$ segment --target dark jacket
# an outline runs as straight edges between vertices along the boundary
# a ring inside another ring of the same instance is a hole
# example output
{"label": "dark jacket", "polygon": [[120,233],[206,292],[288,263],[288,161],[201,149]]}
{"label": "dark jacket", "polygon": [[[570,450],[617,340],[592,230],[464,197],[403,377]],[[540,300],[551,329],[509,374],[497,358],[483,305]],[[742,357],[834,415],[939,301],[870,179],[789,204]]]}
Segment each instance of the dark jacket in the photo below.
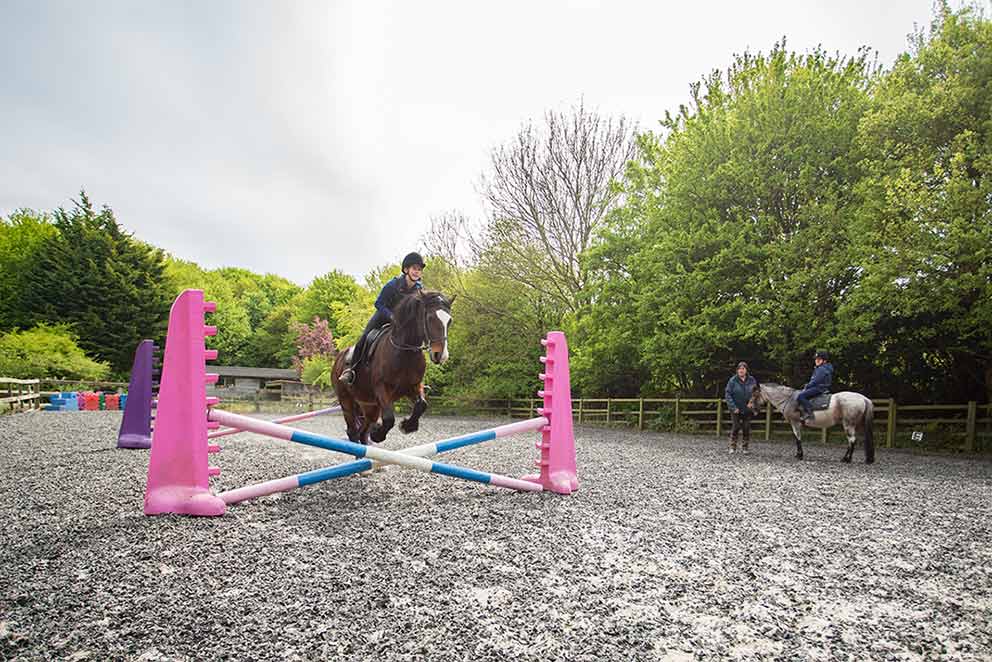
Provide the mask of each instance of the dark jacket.
{"label": "dark jacket", "polygon": [[407,289],[405,276],[401,274],[387,282],[382,289],[374,304],[377,311],[385,314],[391,319],[393,314],[392,310],[398,302],[402,296],[423,288],[421,282],[417,281],[412,288]]}
{"label": "dark jacket", "polygon": [[820,393],[826,393],[830,391],[834,369],[831,363],[826,362],[815,368],[812,376],[807,384],[802,389],[809,391],[814,389]]}
{"label": "dark jacket", "polygon": [[744,410],[750,400],[753,390],[757,384],[755,378],[748,374],[743,383],[735,373],[728,382],[725,391],[725,399],[731,411],[737,409]]}

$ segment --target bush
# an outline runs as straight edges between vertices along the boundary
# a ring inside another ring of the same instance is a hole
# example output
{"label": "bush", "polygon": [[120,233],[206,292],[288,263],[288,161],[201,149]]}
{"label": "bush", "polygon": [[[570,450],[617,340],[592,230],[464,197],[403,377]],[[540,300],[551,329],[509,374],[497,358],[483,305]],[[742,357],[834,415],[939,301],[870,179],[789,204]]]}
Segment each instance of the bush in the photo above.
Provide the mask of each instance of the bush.
{"label": "bush", "polygon": [[27,331],[14,330],[0,336],[0,376],[27,379],[48,377],[87,380],[100,380],[106,377],[110,369],[108,364],[89,359],[79,347],[75,336],[66,325],[39,325]]}

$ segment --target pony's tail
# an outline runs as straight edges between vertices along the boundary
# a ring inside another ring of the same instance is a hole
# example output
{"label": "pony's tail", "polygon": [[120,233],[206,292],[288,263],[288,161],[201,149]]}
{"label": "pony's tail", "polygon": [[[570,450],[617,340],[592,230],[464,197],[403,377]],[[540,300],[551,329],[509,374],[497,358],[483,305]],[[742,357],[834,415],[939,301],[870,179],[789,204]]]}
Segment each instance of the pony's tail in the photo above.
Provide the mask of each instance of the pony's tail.
{"label": "pony's tail", "polygon": [[873,422],[874,406],[871,400],[866,398],[867,404],[863,422],[864,426],[864,441],[865,463],[868,464],[874,463],[875,459],[875,449],[873,435]]}

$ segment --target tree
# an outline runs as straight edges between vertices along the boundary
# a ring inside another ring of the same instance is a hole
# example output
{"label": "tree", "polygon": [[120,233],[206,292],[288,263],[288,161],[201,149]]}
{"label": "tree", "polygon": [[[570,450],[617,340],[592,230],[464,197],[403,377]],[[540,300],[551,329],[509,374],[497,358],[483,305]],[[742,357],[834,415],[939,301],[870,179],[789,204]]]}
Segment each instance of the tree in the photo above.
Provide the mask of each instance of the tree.
{"label": "tree", "polygon": [[864,153],[865,176],[858,188],[862,205],[853,234],[863,275],[840,314],[847,321],[844,332],[878,367],[878,376],[897,397],[992,399],[992,121],[992,24],[970,7],[953,13],[944,2],[938,9],[929,31],[917,31],[911,48],[879,82],[870,110],[862,120],[857,142]]}
{"label": "tree", "polygon": [[109,362],[114,372],[123,373],[130,368],[134,350],[140,339],[163,337],[173,292],[164,275],[164,257],[160,251],[138,241],[121,229],[109,206],[95,212],[85,192],[81,192],[79,200],[70,211],[59,208],[53,215],[57,235],[44,242],[30,271],[22,296],[23,316],[30,323],[69,323],[79,338],[79,344],[90,356]]}
{"label": "tree", "polygon": [[[819,50],[804,56],[788,52],[783,42],[766,55],[741,54],[726,72],[715,72],[691,88],[692,102],[664,120],[665,135],[644,134],[639,140],[640,158],[628,168],[624,185],[625,202],[600,234],[604,244],[588,252],[592,280],[586,313],[597,323],[580,320],[580,347],[588,363],[607,365],[621,359],[611,348],[612,341],[631,352],[636,370],[650,373],[649,389],[712,392],[739,358],[753,359],[764,372],[799,382],[806,375],[811,349],[829,344],[836,335],[836,311],[858,274],[850,262],[847,219],[855,212],[853,188],[859,177],[854,146],[859,121],[867,108],[871,68],[864,52],[854,58],[831,57]],[[622,376],[605,374],[605,383],[623,385]],[[609,342],[598,342],[595,333],[605,334]]]}
{"label": "tree", "polygon": [[484,196],[489,208],[489,217],[482,236],[476,239],[476,255],[481,267],[494,269],[533,291],[547,292],[564,312],[574,312],[578,307],[578,298],[587,281],[587,268],[579,257],[590,245],[603,220],[620,200],[620,191],[611,185],[634,154],[633,127],[624,117],[615,119],[597,114],[581,104],[569,113],[546,112],[543,124],[526,123],[512,141],[494,149],[491,155],[490,170],[483,178]]}
{"label": "tree", "polygon": [[345,330],[339,326],[334,315],[335,307],[349,304],[360,296],[360,287],[353,277],[337,270],[333,270],[327,273],[317,277],[308,285],[303,296],[299,301],[296,311],[296,322],[307,322],[312,320],[315,316],[330,322],[332,332],[337,336],[341,336]]}
{"label": "tree", "polygon": [[26,318],[22,299],[27,286],[28,276],[34,269],[45,244],[56,237],[58,233],[50,215],[23,209],[13,213],[6,219],[0,217],[0,331],[30,324],[30,319]]}

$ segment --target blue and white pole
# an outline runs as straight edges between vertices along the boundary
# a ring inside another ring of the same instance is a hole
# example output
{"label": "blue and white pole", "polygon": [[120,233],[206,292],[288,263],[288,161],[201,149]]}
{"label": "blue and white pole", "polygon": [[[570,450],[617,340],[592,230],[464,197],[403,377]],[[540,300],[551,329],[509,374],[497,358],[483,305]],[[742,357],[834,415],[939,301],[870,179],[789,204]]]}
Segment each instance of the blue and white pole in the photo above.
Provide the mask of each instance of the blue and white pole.
{"label": "blue and white pole", "polygon": [[279,479],[222,493],[217,496],[229,504],[264,495],[296,488],[372,469],[373,461],[402,466],[432,473],[523,491],[543,491],[542,485],[532,482],[431,461],[426,458],[439,453],[528,430],[538,430],[549,424],[546,418],[537,418],[424,445],[398,452],[329,437],[211,408],[207,418],[227,426],[355,456],[360,460]]}

